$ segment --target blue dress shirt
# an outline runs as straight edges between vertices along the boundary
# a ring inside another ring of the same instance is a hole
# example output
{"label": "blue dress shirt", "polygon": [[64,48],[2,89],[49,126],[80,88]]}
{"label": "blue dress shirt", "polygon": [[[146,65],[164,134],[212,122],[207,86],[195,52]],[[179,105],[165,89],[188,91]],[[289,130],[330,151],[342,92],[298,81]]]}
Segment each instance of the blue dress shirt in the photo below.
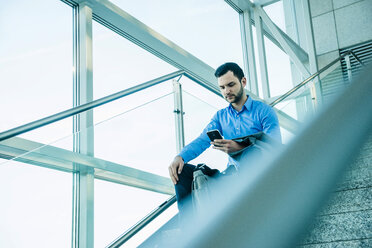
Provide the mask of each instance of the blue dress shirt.
{"label": "blue dress shirt", "polygon": [[[253,100],[249,95],[247,100],[243,107],[239,112],[234,109],[231,104],[227,107],[218,111],[213,117],[210,122],[199,136],[189,144],[183,148],[179,155],[182,157],[185,163],[189,162],[198,156],[210,146],[210,140],[206,133],[211,130],[218,129],[225,139],[232,139],[247,136],[262,131],[277,141],[281,142],[280,125],[279,127],[278,119],[274,110],[268,105],[262,102]],[[236,163],[229,157],[229,165]]]}

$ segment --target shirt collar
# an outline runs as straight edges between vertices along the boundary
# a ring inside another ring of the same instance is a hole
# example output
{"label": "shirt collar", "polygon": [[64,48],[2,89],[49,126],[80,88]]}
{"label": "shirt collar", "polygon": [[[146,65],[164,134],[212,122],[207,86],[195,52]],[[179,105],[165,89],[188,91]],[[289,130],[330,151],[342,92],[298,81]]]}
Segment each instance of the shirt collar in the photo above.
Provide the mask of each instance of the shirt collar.
{"label": "shirt collar", "polygon": [[244,107],[245,108],[249,111],[251,111],[253,101],[251,97],[250,98],[248,94],[247,97],[247,99],[240,112],[237,112],[230,103],[229,107],[230,109],[230,110],[236,113],[239,113],[244,111]]}

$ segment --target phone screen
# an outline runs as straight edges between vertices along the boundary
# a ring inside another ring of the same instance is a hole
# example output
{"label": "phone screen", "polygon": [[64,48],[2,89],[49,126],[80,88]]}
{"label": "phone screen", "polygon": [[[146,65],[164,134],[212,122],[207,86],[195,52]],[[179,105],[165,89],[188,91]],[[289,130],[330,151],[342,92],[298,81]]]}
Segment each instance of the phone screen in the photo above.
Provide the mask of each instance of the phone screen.
{"label": "phone screen", "polygon": [[210,130],[212,131],[208,131],[207,134],[211,141],[214,141],[216,139],[223,139],[223,138],[219,131],[217,130]]}

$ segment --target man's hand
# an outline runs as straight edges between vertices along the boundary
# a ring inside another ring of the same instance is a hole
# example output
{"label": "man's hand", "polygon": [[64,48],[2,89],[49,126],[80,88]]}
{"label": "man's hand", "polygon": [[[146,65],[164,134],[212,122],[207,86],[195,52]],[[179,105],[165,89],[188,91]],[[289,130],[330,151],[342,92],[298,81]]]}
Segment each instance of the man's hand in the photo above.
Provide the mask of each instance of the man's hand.
{"label": "man's hand", "polygon": [[181,173],[184,165],[184,161],[183,161],[182,157],[178,156],[176,156],[168,168],[169,169],[169,173],[170,177],[174,184],[177,184],[178,180],[179,180],[178,175],[179,174]]}
{"label": "man's hand", "polygon": [[211,143],[213,146],[213,148],[224,152],[229,154],[230,153],[238,151],[246,147],[232,140],[220,139],[216,139]]}

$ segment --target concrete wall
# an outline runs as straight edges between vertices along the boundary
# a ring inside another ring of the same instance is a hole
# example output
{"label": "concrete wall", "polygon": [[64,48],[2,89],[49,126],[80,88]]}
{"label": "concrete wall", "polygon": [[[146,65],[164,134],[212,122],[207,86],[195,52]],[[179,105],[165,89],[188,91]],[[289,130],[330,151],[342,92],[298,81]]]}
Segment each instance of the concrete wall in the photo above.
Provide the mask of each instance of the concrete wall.
{"label": "concrete wall", "polygon": [[321,68],[331,61],[339,56],[338,50],[353,45],[367,41],[372,40],[372,0],[309,0],[313,26],[313,29],[319,68]]}

